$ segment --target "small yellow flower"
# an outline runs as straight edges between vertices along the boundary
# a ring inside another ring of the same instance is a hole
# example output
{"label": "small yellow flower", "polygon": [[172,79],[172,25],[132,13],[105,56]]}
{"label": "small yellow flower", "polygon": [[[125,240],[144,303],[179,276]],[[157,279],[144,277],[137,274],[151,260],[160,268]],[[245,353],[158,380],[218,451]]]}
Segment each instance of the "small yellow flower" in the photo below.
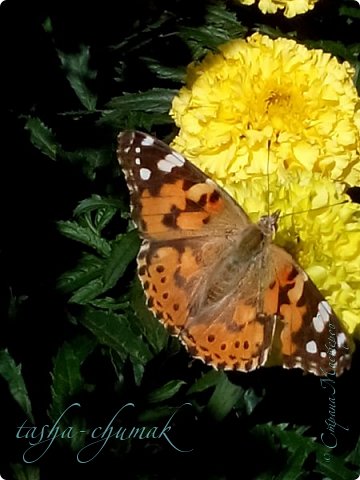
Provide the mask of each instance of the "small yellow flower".
{"label": "small yellow flower", "polygon": [[280,38],[275,40],[256,33],[246,40],[234,40],[222,46],[219,54],[208,54],[201,64],[189,66],[187,84],[174,99],[171,112],[180,130],[172,146],[183,153],[229,192],[255,221],[267,213],[280,209],[282,213],[275,242],[288,250],[296,258],[328,300],[350,333],[355,332],[360,323],[360,206],[352,203],[338,204],[350,198],[344,193],[346,184],[356,184],[360,178],[360,104],[352,79],[354,72],[348,63],[340,64],[335,58],[319,50],[310,50],[294,41]]}
{"label": "small yellow flower", "polygon": [[292,40],[280,38],[274,40],[256,33],[246,40],[240,39],[229,42],[221,47],[219,54],[208,54],[202,63],[189,66],[187,87],[182,88],[173,102],[171,113],[180,129],[179,133],[173,144],[175,148],[186,153],[190,159],[195,159],[203,170],[225,181],[238,181],[259,174],[264,175],[268,167],[267,163],[268,141],[272,140],[269,172],[277,171],[280,176],[294,170],[316,172],[335,180],[356,184],[360,179],[360,103],[352,78],[355,72],[347,62],[339,63],[334,57],[320,50],[310,50]]}
{"label": "small yellow flower", "polygon": [[[287,18],[291,18],[299,14],[305,13],[308,11],[313,9],[315,4],[318,0],[259,0],[258,6],[262,13],[275,13],[279,10],[283,10],[284,14]],[[255,2],[255,0],[237,0],[241,3],[245,5],[253,5]]]}

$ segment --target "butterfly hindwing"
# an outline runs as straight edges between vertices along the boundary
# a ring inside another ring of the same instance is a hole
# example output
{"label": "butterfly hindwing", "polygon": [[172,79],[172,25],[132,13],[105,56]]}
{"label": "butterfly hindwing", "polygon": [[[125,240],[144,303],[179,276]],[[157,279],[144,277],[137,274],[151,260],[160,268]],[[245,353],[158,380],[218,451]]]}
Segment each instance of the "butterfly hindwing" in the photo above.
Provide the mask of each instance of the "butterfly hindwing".
{"label": "butterfly hindwing", "polygon": [[231,369],[247,372],[264,365],[281,365],[287,368],[299,368],[323,376],[332,368],[338,375],[350,365],[348,340],[331,308],[314,284],[286,251],[271,243],[272,226],[276,225],[278,214],[262,218],[257,225],[252,223],[246,213],[225,191],[191,163],[164,143],[147,134],[133,131],[119,133],[117,154],[130,191],[132,215],[143,241],[138,257],[138,272],[147,300],[148,307],[173,335],[177,335],[192,355],[217,368]]}

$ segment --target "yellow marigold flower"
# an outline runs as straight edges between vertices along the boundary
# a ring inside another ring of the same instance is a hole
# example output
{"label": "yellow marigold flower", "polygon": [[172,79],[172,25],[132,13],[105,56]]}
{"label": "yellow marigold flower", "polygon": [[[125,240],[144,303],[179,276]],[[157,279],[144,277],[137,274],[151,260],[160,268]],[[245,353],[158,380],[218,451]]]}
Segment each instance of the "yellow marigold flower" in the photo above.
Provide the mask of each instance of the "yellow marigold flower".
{"label": "yellow marigold flower", "polygon": [[197,159],[199,166],[204,170],[224,181],[237,181],[258,174],[266,174],[268,141],[272,139],[270,165],[270,172],[277,170],[279,177],[293,170],[317,172],[334,180],[355,184],[360,178],[360,103],[353,81],[354,70],[347,62],[339,63],[336,58],[320,50],[310,50],[292,40],[281,38],[273,40],[256,32],[246,40],[240,39],[229,42],[221,47],[218,54],[209,53],[201,63],[189,66],[187,87],[182,88],[173,102],[171,113],[181,130],[173,144],[175,148],[187,154],[190,159]]}
{"label": "yellow marigold flower", "polygon": [[344,184],[355,184],[360,178],[360,161],[357,153],[360,149],[360,103],[352,79],[354,72],[348,63],[340,64],[335,58],[318,50],[309,50],[291,40],[282,39],[272,40],[258,33],[245,40],[235,40],[221,47],[221,54],[209,54],[200,65],[190,65],[187,84],[174,100],[171,113],[181,130],[171,146],[183,153],[228,191],[256,222],[261,215],[280,209],[282,213],[275,241],[293,254],[328,300],[350,333],[354,333],[360,322],[360,206],[352,203],[338,204],[349,197],[344,193]]}
{"label": "yellow marigold flower", "polygon": [[[318,0],[259,0],[258,6],[262,13],[276,13],[278,9],[280,10],[284,10],[284,14],[287,18],[291,18],[299,14],[305,13],[308,11],[313,9],[315,4]],[[253,5],[255,2],[255,0],[239,0],[239,2],[245,5]]]}
{"label": "yellow marigold flower", "polygon": [[[237,201],[251,217],[253,221],[258,221],[261,216],[280,208],[281,214],[278,231],[274,241],[292,254],[306,271],[330,303],[345,326],[347,331],[352,334],[360,323],[360,273],[359,269],[360,247],[360,205],[349,202],[342,204],[338,203],[350,199],[343,192],[343,187],[338,183],[322,177],[318,174],[294,172],[280,179],[275,173],[269,177],[269,190],[267,177],[257,177],[240,182],[227,184],[226,189]],[[270,195],[270,204],[268,207],[268,191]]]}

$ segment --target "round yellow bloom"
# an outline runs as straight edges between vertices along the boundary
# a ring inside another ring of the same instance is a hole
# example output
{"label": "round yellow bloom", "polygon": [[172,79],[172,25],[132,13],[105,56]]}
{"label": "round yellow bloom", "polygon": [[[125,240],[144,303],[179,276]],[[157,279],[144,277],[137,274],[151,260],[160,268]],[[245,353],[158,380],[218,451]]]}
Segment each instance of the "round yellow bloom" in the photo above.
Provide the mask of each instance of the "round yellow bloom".
{"label": "round yellow bloom", "polygon": [[[284,10],[284,14],[287,18],[291,18],[299,14],[305,13],[308,11],[313,9],[315,4],[318,0],[259,0],[258,6],[262,13],[276,13],[278,9],[280,10]],[[255,0],[239,0],[239,2],[245,5],[253,5],[255,2]]]}
{"label": "round yellow bloom", "polygon": [[187,85],[174,100],[171,112],[181,130],[171,146],[183,153],[229,192],[255,221],[270,212],[280,209],[282,213],[275,242],[287,249],[307,272],[332,306],[350,333],[354,333],[360,322],[360,206],[352,203],[338,204],[350,198],[344,193],[346,184],[355,184],[360,178],[360,103],[352,79],[354,72],[348,63],[341,64],[334,58],[319,50],[311,50],[291,40],[283,39],[272,40],[258,33],[245,40],[235,40],[221,47],[221,54],[208,54],[201,64],[189,66]]}
{"label": "round yellow bloom", "polygon": [[[229,42],[221,47],[219,54],[209,53],[202,63],[189,66],[187,87],[182,88],[173,102],[171,113],[180,129],[173,146],[197,161],[203,170],[227,182],[236,181],[259,174],[264,175],[269,167],[270,172],[277,171],[279,176],[294,170],[317,172],[332,179],[354,184],[360,180],[360,102],[352,79],[354,71],[347,62],[339,63],[336,58],[320,50],[310,50],[292,40],[280,38],[274,40],[256,33],[246,40],[240,39]],[[271,140],[271,154],[269,166],[266,160],[269,140]]]}
{"label": "round yellow bloom", "polygon": [[[257,177],[240,182],[227,184],[225,188],[239,203],[255,222],[262,216],[280,209],[281,213],[274,242],[287,250],[306,271],[333,307],[349,333],[353,333],[360,322],[360,273],[359,269],[360,249],[360,205],[351,203],[347,195],[343,193],[343,187],[338,183],[309,172],[294,172],[281,179],[275,173],[269,177]],[[345,200],[349,203],[339,204]]]}

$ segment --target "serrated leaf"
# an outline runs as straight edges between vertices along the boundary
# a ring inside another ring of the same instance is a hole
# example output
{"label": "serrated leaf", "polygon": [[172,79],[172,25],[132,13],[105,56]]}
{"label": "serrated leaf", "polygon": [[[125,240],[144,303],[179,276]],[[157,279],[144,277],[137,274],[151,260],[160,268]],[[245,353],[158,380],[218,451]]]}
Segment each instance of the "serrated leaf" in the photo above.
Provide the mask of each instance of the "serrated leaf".
{"label": "serrated leaf", "polygon": [[171,80],[178,83],[185,83],[186,75],[186,71],[185,67],[173,67],[165,66],[160,63],[156,60],[148,57],[141,57],[141,60],[146,64],[150,71],[156,75],[159,78],[166,80]]}
{"label": "serrated leaf", "polygon": [[140,363],[133,358],[132,360],[132,364],[134,376],[134,380],[136,385],[139,386],[141,383],[144,373],[145,369],[143,364],[141,363]]}
{"label": "serrated leaf", "polygon": [[69,303],[74,303],[78,304],[85,305],[93,301],[97,297],[106,291],[103,284],[102,278],[96,278],[85,285],[84,285],[77,290],[69,299]]}
{"label": "serrated leaf", "polygon": [[196,27],[192,27],[184,26],[180,28],[179,33],[180,37],[185,41],[190,48],[195,59],[198,59],[209,51],[209,49],[215,50],[222,44],[233,38],[237,38],[247,31],[237,19],[235,14],[227,10],[225,5],[219,3],[217,4],[209,4],[205,15],[204,24]]}
{"label": "serrated leaf", "polygon": [[171,380],[165,384],[149,393],[147,396],[148,403],[158,403],[167,400],[175,395],[180,390],[182,386],[186,384],[186,382],[181,380]]}
{"label": "serrated leaf", "polygon": [[136,93],[125,93],[119,97],[115,97],[105,106],[110,109],[117,109],[130,112],[136,111],[154,113],[167,113],[170,109],[173,98],[178,92],[172,89],[154,88],[148,91]]}
{"label": "serrated leaf", "polygon": [[350,462],[359,467],[360,467],[360,435],[357,442],[357,443],[354,449],[346,458],[346,460]]}
{"label": "serrated leaf", "polygon": [[360,8],[358,7],[350,7],[343,5],[345,6],[341,6],[339,10],[339,15],[342,16],[359,19],[360,17]]}
{"label": "serrated leaf", "polygon": [[[32,465],[18,464],[11,464],[11,467],[13,471],[15,480],[40,480],[40,468],[36,466]],[[8,479],[3,479],[6,480]]]}
{"label": "serrated leaf", "polygon": [[89,89],[87,85],[88,82],[96,77],[97,73],[96,71],[90,69],[89,65],[90,55],[89,47],[82,45],[80,48],[80,52],[67,54],[58,50],[58,55],[62,65],[66,73],[66,76],[72,88],[80,101],[85,108],[90,111],[94,110],[96,106],[97,98]]}
{"label": "serrated leaf", "polygon": [[142,338],[140,333],[135,331],[133,326],[130,324],[125,316],[111,312],[106,312],[89,308],[85,313],[81,319],[81,323],[95,335],[100,343],[108,346],[112,348],[122,356],[124,352],[134,359],[138,362],[145,364],[153,357],[148,347]]}
{"label": "serrated leaf", "polygon": [[212,369],[206,373],[191,386],[187,392],[188,395],[205,391],[206,390],[217,385],[219,381],[222,374],[220,371],[214,370]]}
{"label": "serrated leaf", "polygon": [[107,198],[102,197],[99,195],[94,194],[89,198],[87,198],[79,202],[73,213],[74,213],[74,216],[79,216],[85,213],[94,211],[95,210],[100,210],[108,208],[122,209],[124,207],[124,203],[121,200],[109,197]]}
{"label": "serrated leaf", "polygon": [[137,231],[134,230],[120,236],[120,238],[112,242],[112,250],[105,264],[104,269],[103,280],[104,288],[109,289],[113,287],[118,281],[121,278],[130,262],[135,258],[140,246],[140,240]]}
{"label": "serrated leaf", "polygon": [[220,421],[228,415],[234,406],[244,394],[244,390],[239,386],[237,386],[231,383],[223,371],[219,376],[218,382],[212,395],[207,405],[206,410],[216,421]]}
{"label": "serrated leaf", "polygon": [[84,335],[72,339],[71,342],[65,342],[58,352],[53,362],[54,366],[52,374],[51,372],[52,382],[51,390],[52,396],[52,401],[49,412],[49,416],[55,420],[63,411],[68,405],[68,403],[74,395],[80,392],[84,389],[84,381],[80,370],[82,365],[86,359],[94,349],[96,345],[95,339]]}
{"label": "serrated leaf", "polygon": [[[347,467],[342,459],[332,455],[330,461],[324,461],[324,452],[322,453],[317,454],[317,464],[313,471],[320,473],[324,475],[332,480],[356,480],[359,478],[359,474],[351,470]],[[328,454],[330,452],[326,449]]]}
{"label": "serrated leaf", "polygon": [[245,391],[244,398],[245,406],[247,415],[250,415],[258,404],[261,402],[262,398],[258,396],[252,388],[250,388]]}
{"label": "serrated leaf", "polygon": [[130,294],[130,299],[131,305],[136,315],[134,319],[142,333],[151,346],[155,353],[158,353],[165,348],[168,342],[169,335],[164,327],[154,316],[147,307],[145,303],[144,293],[138,278],[136,278],[132,286]]}
{"label": "serrated leaf", "polygon": [[0,350],[0,374],[8,384],[11,395],[21,408],[26,415],[33,421],[33,418],[31,404],[27,390],[21,371],[21,365],[17,365],[7,350]]}
{"label": "serrated leaf", "polygon": [[39,118],[28,118],[24,128],[30,132],[30,139],[33,145],[37,148],[44,154],[49,157],[53,160],[56,160],[56,156],[58,148],[58,144],[57,143],[54,135],[50,128],[46,126]]}
{"label": "serrated leaf", "polygon": [[90,301],[88,303],[93,306],[101,309],[117,311],[118,310],[125,311],[129,306],[129,302],[126,301],[122,302],[117,302],[114,298],[108,297],[104,297],[106,298],[102,298]]}
{"label": "serrated leaf", "polygon": [[109,256],[111,251],[111,247],[109,242],[103,238],[99,236],[98,232],[94,231],[89,227],[80,226],[78,222],[69,220],[67,221],[58,221],[57,224],[59,229],[61,233],[67,237],[82,243],[96,250],[100,254],[105,257]]}
{"label": "serrated leaf", "polygon": [[106,124],[117,130],[128,129],[141,129],[149,131],[155,126],[172,124],[173,120],[168,113],[157,113],[133,111],[111,110],[104,112],[98,123],[101,124]]}
{"label": "serrated leaf", "polygon": [[85,254],[79,261],[78,265],[72,270],[63,273],[59,278],[57,284],[57,288],[64,293],[69,293],[89,284],[93,280],[102,276],[104,262],[94,255],[89,254]]}
{"label": "serrated leaf", "polygon": [[82,148],[72,152],[61,151],[61,158],[70,162],[81,166],[83,172],[88,179],[94,180],[96,176],[96,173],[99,168],[108,166],[113,160],[112,156],[113,154],[110,148],[106,147],[107,148]]}
{"label": "serrated leaf", "polygon": [[118,211],[117,208],[111,207],[108,207],[97,210],[94,221],[94,225],[97,230],[97,231],[102,232],[102,231],[110,222]]}

